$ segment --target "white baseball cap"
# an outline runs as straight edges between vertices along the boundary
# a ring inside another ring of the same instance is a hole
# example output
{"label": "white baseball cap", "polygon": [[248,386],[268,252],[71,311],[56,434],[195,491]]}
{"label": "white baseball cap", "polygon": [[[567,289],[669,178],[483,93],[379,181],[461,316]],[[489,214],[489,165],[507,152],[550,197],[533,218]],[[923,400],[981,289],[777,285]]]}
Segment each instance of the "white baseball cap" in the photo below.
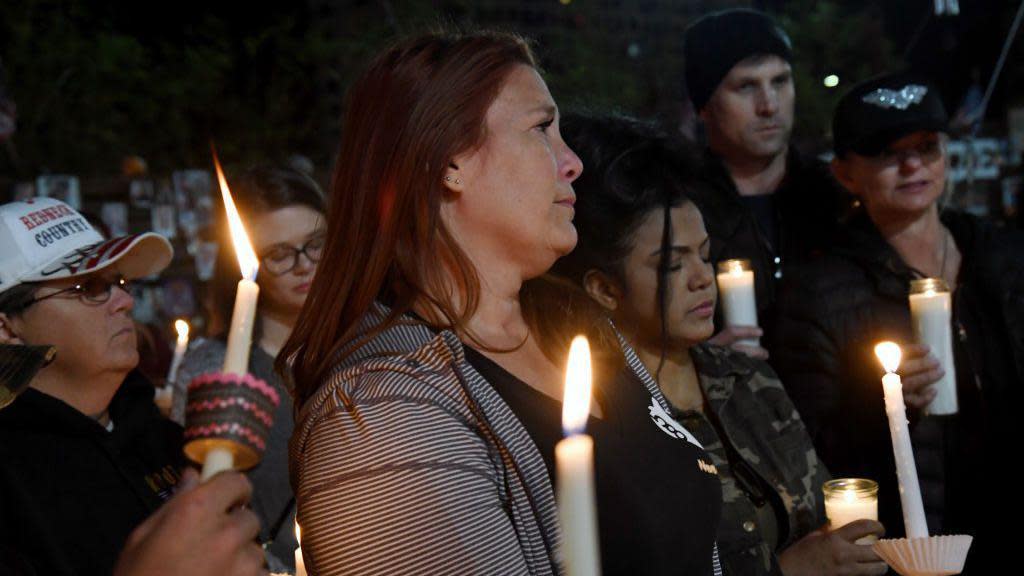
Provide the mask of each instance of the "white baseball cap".
{"label": "white baseball cap", "polygon": [[172,261],[173,249],[167,239],[155,233],[148,233],[126,236],[105,240],[81,214],[60,200],[40,197],[0,205],[0,293],[20,284],[81,276],[96,272],[116,264],[119,271],[126,279],[134,279],[158,273]]}

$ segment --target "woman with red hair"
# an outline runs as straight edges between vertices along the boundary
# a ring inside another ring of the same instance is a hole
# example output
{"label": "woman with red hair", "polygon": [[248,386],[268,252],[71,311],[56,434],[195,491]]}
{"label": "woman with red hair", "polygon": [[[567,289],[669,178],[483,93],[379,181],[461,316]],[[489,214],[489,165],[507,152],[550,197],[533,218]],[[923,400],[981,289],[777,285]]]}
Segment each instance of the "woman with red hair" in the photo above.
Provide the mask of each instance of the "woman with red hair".
{"label": "woman with red hair", "polygon": [[[299,409],[290,451],[306,567],[316,574],[559,574],[559,534],[548,452],[540,436],[558,432],[556,418],[548,418],[550,399],[562,400],[564,345],[542,345],[540,327],[556,310],[533,311],[528,286],[575,246],[573,183],[584,167],[559,134],[559,112],[524,41],[509,34],[475,33],[460,35],[431,34],[402,42],[379,56],[350,90],[332,192],[324,251],[303,312],[279,358],[279,369],[291,369]],[[664,530],[599,517],[599,523],[613,530],[601,542],[637,541],[622,557],[602,559],[645,572],[644,563],[656,550],[676,572],[711,575],[718,568],[713,556],[720,490],[702,451],[676,438],[664,455],[693,467],[693,485],[669,484],[654,464],[641,472],[667,485],[649,491],[623,485],[623,493],[641,498],[634,508],[674,523]],[[598,494],[603,493],[602,462],[617,468],[617,479],[631,470],[598,445]],[[652,441],[667,445],[669,436],[652,423],[645,403],[638,404]],[[615,423],[616,405],[598,402],[591,415]],[[631,401],[646,393],[639,378],[629,380]],[[616,348],[622,373],[630,375],[621,349]]]}

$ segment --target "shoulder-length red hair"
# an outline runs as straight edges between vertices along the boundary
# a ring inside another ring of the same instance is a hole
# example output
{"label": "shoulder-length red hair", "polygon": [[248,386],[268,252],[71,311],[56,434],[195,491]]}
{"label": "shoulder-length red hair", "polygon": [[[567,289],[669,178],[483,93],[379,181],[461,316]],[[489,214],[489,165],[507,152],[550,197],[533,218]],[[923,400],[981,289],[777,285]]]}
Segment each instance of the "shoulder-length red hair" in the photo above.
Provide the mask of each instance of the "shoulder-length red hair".
{"label": "shoulder-length red hair", "polygon": [[[357,325],[376,300],[388,304],[392,314],[365,341],[390,326],[419,302],[430,302],[439,313],[426,319],[438,327],[460,329],[478,305],[479,279],[470,261],[440,221],[440,207],[445,190],[443,178],[454,157],[482,145],[486,135],[485,116],[510,72],[518,65],[537,66],[526,42],[515,34],[475,32],[466,34],[434,33],[404,40],[378,56],[349,90],[340,147],[332,181],[325,251],[298,322],[278,357],[278,370],[292,370],[298,406],[312,395],[334,365],[355,347]],[[458,294],[457,302],[444,299],[445,294]]]}

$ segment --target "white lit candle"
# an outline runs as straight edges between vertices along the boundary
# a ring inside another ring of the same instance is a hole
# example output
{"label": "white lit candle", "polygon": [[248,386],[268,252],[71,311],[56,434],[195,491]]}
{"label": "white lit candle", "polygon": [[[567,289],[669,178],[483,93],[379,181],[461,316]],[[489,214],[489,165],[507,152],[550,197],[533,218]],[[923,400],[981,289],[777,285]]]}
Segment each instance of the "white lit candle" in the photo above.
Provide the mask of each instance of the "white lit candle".
{"label": "white lit candle", "polygon": [[174,322],[177,335],[177,340],[169,369],[164,386],[155,390],[154,401],[160,411],[165,417],[169,416],[173,405],[174,389],[178,371],[184,355],[187,350],[189,339],[189,326],[186,321],[179,319]]}
{"label": "white lit candle", "polygon": [[[214,154],[214,161],[223,201],[232,239],[238,259],[243,278],[239,281],[227,342],[227,346],[222,372],[229,374],[245,375],[247,370],[259,288],[255,281],[258,270],[259,263],[231,195],[218,159]],[[225,448],[212,448],[206,455],[201,478],[205,480],[217,473],[234,467],[234,454]]]}
{"label": "white lit candle", "polygon": [[931,385],[937,395],[925,409],[928,414],[937,415],[950,415],[958,412],[958,407],[952,341],[951,314],[951,295],[944,281],[932,278],[911,281],[909,301],[915,338],[917,342],[927,345],[939,361],[945,373],[941,380]]}
{"label": "white lit candle", "polygon": [[[722,306],[726,326],[758,326],[754,277],[749,260],[741,259],[725,260],[719,263],[717,278],[719,293],[719,299]],[[741,340],[740,343],[755,346],[759,345],[759,338]]]}
{"label": "white lit candle", "polygon": [[875,352],[886,371],[883,381],[885,407],[889,422],[906,533],[908,538],[928,538],[928,530],[908,427],[900,377],[896,374],[901,358],[901,350],[894,342],[881,342],[875,348]]}
{"label": "white lit candle", "polygon": [[308,576],[304,565],[304,559],[302,555],[301,542],[301,530],[296,520],[295,527],[295,535],[298,546],[295,550],[295,576]]}
{"label": "white lit candle", "polygon": [[259,265],[258,260],[231,195],[219,162],[215,156],[214,161],[232,239],[242,275],[237,291],[228,337],[223,372],[231,374],[245,375],[248,371],[248,363],[259,288],[255,281]]}
{"label": "white lit candle", "polygon": [[[868,479],[848,478],[831,480],[825,483],[823,487],[825,499],[825,509],[831,530],[836,530],[852,522],[863,519],[878,520],[878,514],[877,483]],[[856,540],[858,544],[868,544],[878,539],[873,535]]]}
{"label": "white lit candle", "polygon": [[593,473],[593,441],[591,437],[583,433],[590,410],[591,384],[591,368],[589,344],[585,337],[577,336],[571,344],[566,375],[562,417],[563,426],[566,436],[556,447],[557,497],[560,521],[562,528],[562,560],[567,576],[591,576],[600,574],[595,492]]}
{"label": "white lit candle", "polygon": [[177,374],[189,343],[189,325],[184,319],[177,319],[174,324],[177,335],[176,344],[169,371],[166,380],[167,384],[171,385],[176,382]]}

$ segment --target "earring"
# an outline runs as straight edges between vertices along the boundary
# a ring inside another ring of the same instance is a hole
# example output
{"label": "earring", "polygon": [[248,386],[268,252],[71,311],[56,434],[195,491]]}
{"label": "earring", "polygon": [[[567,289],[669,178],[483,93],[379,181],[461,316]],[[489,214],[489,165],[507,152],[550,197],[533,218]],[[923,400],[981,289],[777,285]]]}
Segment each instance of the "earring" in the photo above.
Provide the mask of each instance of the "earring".
{"label": "earring", "polygon": [[[444,180],[447,182],[451,183],[453,181],[452,180],[451,176],[445,176]],[[460,185],[461,181],[460,180],[456,178],[454,181],[455,186],[456,185]]]}

